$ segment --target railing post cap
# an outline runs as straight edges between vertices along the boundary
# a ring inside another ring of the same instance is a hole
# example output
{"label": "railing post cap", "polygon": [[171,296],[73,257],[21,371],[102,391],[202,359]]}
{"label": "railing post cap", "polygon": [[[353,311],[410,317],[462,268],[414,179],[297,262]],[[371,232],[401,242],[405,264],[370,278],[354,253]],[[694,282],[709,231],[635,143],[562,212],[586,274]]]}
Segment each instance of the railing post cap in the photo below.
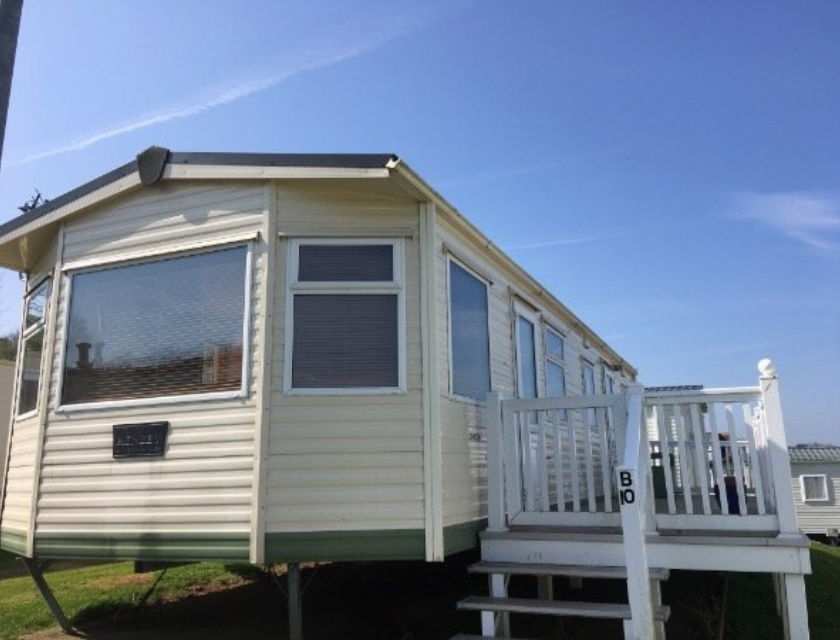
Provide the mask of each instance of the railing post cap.
{"label": "railing post cap", "polygon": [[760,374],[762,378],[777,378],[777,369],[775,363],[769,358],[764,358],[758,362],[758,369]]}

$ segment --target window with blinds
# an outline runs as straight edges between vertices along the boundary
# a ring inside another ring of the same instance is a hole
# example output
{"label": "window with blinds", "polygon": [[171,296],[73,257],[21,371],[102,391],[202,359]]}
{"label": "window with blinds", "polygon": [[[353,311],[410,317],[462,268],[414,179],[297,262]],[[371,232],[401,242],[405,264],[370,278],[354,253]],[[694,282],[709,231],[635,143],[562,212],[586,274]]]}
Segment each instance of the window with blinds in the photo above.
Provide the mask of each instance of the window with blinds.
{"label": "window with blinds", "polygon": [[309,241],[300,240],[291,243],[292,261],[290,272],[290,302],[292,307],[290,390],[393,390],[401,387],[402,320],[401,245],[395,240]]}
{"label": "window with blinds", "polygon": [[46,312],[50,289],[50,281],[46,280],[35,288],[25,299],[25,315],[21,335],[21,344],[22,352],[17,404],[16,412],[18,416],[29,414],[37,409],[41,377],[46,319]]}
{"label": "window with blinds", "polygon": [[451,376],[451,392],[456,395],[483,401],[490,389],[491,382],[489,342],[488,285],[455,261],[449,260],[449,289]]}
{"label": "window with blinds", "polygon": [[248,277],[246,245],[73,274],[71,284],[71,294],[63,368],[62,405],[68,405],[234,391],[242,391]]}

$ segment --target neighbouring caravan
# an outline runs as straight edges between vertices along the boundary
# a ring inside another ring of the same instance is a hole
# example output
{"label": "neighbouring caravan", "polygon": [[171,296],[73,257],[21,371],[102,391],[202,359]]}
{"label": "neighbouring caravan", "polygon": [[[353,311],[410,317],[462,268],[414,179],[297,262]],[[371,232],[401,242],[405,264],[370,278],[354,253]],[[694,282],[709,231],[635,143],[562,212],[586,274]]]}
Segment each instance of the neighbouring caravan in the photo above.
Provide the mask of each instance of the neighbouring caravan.
{"label": "neighbouring caravan", "polygon": [[485,402],[488,391],[524,398],[616,392],[635,380],[636,371],[568,309],[511,260],[406,165],[394,155],[316,155],[177,153],[153,146],[131,162],[0,226],[0,266],[26,274],[26,286],[7,467],[2,485],[1,548],[28,558],[250,561],[254,563],[394,559],[442,560],[448,554],[474,547],[487,516]]}
{"label": "neighbouring caravan", "polygon": [[840,446],[823,444],[799,444],[789,448],[793,489],[797,521],[802,532],[811,535],[825,536],[837,542],[840,530]]}

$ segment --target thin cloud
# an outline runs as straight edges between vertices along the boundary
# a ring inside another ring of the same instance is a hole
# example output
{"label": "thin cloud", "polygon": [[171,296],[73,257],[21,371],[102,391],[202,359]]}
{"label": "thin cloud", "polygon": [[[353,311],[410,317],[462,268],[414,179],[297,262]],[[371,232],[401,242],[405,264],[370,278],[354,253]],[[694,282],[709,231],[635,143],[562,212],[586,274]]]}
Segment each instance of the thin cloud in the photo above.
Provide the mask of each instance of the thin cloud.
{"label": "thin cloud", "polygon": [[504,247],[508,251],[514,251],[536,249],[594,243],[611,240],[624,237],[624,234],[612,234],[608,235],[591,236],[572,238],[564,238],[534,243],[515,245]]}
{"label": "thin cloud", "polygon": [[816,192],[795,191],[772,193],[742,192],[733,195],[732,216],[753,220],[803,245],[813,252],[825,257],[837,257],[840,253],[840,199],[835,195]]}
{"label": "thin cloud", "polygon": [[597,151],[559,159],[551,162],[503,169],[440,180],[436,183],[442,188],[451,188],[468,186],[516,177],[540,173],[557,169],[594,159],[618,154],[634,146],[628,144],[602,149]]}
{"label": "thin cloud", "polygon": [[188,118],[268,90],[304,73],[332,66],[374,51],[399,38],[404,37],[423,28],[442,16],[442,11],[427,10],[424,14],[418,15],[390,26],[383,26],[370,30],[380,35],[363,41],[340,45],[334,44],[288,52],[275,60],[271,66],[246,78],[237,78],[221,86],[206,89],[173,105],[111,125],[71,141],[12,160],[9,165],[21,165],[39,160],[85,149],[103,141],[176,120]]}
{"label": "thin cloud", "polygon": [[667,351],[656,355],[661,358],[678,358],[683,359],[714,356],[721,356],[744,353],[757,352],[763,352],[770,348],[777,346],[778,342],[763,342],[753,344],[743,345],[743,344],[684,351]]}

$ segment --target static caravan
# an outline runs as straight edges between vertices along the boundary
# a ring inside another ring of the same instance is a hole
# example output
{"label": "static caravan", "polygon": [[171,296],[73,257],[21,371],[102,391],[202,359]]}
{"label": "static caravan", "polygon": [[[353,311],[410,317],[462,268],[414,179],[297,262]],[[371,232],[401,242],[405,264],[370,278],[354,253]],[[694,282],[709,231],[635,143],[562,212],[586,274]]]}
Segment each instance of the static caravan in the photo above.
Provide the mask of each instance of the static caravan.
{"label": "static caravan", "polygon": [[0,265],[26,276],[13,412],[2,491],[1,547],[27,558],[250,561],[254,563],[396,559],[436,560],[476,545],[487,516],[485,400],[489,391],[522,398],[615,392],[633,381],[637,372],[585,324],[485,237],[402,161],[393,155],[313,155],[178,153],[153,146],[132,161],[0,226]]}
{"label": "static caravan", "polygon": [[[309,561],[436,560],[480,544],[482,561],[472,569],[489,574],[490,596],[467,597],[458,608],[480,612],[483,637],[509,634],[509,612],[608,618],[624,625],[625,638],[663,638],[670,609],[662,603],[661,584],[673,569],[773,573],[788,638],[808,638],[804,575],[810,572],[807,541],[797,529],[777,371],[770,359],[759,362],[759,386],[727,389],[643,389],[632,366],[462,216],[402,161],[393,155],[311,155],[176,153],[153,146],[131,162],[0,226],[0,265],[26,274],[12,414],[0,503],[0,547],[22,558],[62,626],[70,628],[41,576],[42,561],[59,558],[173,561],[210,560],[288,564],[290,637],[300,639],[300,563]],[[627,580],[627,603],[563,603],[552,596],[552,576]],[[506,597],[510,575],[538,576],[539,601]]]}
{"label": "static caravan", "polygon": [[825,536],[836,541],[840,530],[840,446],[815,444],[800,444],[789,448],[793,489],[798,524],[803,533],[812,535]]}

